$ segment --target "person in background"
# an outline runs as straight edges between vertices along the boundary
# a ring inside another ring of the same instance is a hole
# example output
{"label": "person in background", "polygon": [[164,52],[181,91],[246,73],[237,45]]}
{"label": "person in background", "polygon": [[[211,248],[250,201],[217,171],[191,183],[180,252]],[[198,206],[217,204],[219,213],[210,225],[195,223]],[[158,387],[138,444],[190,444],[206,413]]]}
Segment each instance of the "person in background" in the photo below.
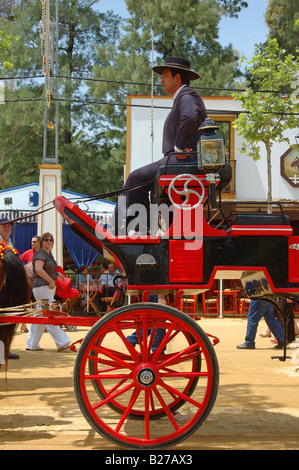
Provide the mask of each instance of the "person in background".
{"label": "person in background", "polygon": [[[13,248],[13,245],[11,237],[11,221],[6,217],[0,220],[0,241],[3,241]],[[19,355],[9,352],[9,354],[8,358],[11,359],[19,359]],[[2,294],[5,298],[5,291],[4,293],[5,286],[5,284],[2,289],[2,291],[0,291],[0,307],[1,305],[1,296]]]}
{"label": "person in background", "polygon": [[[31,299],[34,303],[35,299],[32,293],[32,285],[34,276],[33,272],[32,263],[32,259],[34,254],[39,247],[39,244],[40,236],[37,235],[32,237],[31,242],[31,249],[27,250],[20,255],[20,258],[24,265],[29,288],[28,297],[28,301],[29,303]],[[28,334],[28,330],[26,324],[22,324],[21,327],[21,331]]]}
{"label": "person in background", "polygon": [[37,236],[33,236],[31,240],[31,248],[20,255],[20,258],[23,263],[28,263],[32,262],[32,259],[34,254],[39,247],[39,244],[40,236],[35,235]]}
{"label": "person in background", "polygon": [[120,274],[118,270],[116,268],[113,263],[109,263],[108,266],[108,270],[100,276],[100,283],[103,288],[103,293],[109,297],[113,297],[114,294],[116,290],[115,286],[113,281],[115,277],[116,276]]}
{"label": "person in background", "polygon": [[73,263],[71,263],[66,265],[65,264],[64,271],[67,277],[71,278],[71,279],[75,286],[76,283],[77,271],[76,265]]}
{"label": "person in background", "polygon": [[[33,285],[33,291],[36,301],[46,300],[50,304],[56,301],[54,299],[56,288],[57,268],[57,264],[52,254],[54,239],[51,233],[47,232],[41,236],[39,243],[39,248],[35,253],[32,260],[34,276]],[[44,350],[40,347],[39,342],[44,332],[46,325],[38,324],[32,324],[27,337],[26,350],[35,351],[41,351]],[[47,330],[55,342],[59,353],[60,352],[69,349],[71,342],[69,338],[63,330],[59,326],[53,325],[47,325]]]}
{"label": "person in background", "polygon": [[6,217],[0,220],[0,241],[3,241],[13,248],[13,243],[11,237],[11,221]]}
{"label": "person in background", "polygon": [[87,283],[87,278],[90,284],[94,285],[95,283],[93,278],[91,274],[89,273],[88,272],[88,268],[86,265],[82,265],[78,268],[77,283],[77,290],[79,286],[79,284],[83,284],[86,285]]}
{"label": "person in background", "polygon": [[273,334],[277,340],[277,345],[273,348],[278,349],[282,349],[284,346],[284,332],[278,321],[274,315],[274,310],[272,304],[264,300],[256,299],[251,299],[250,305],[247,317],[247,329],[244,343],[237,346],[237,349],[255,349],[255,339],[259,322],[263,316],[270,330]]}

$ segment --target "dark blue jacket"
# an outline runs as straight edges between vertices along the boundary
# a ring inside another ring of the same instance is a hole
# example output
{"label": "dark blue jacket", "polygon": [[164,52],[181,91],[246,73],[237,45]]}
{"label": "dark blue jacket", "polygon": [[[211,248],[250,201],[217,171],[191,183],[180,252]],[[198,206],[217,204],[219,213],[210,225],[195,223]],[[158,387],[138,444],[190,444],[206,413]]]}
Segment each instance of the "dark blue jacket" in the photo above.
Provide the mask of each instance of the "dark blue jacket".
{"label": "dark blue jacket", "polygon": [[188,86],[184,86],[175,99],[175,101],[171,110],[165,121],[163,133],[163,141],[162,150],[164,155],[167,155],[174,150],[175,145],[180,151],[189,148],[196,149],[197,143],[201,135],[198,128],[207,117],[206,109],[203,100],[197,92]]}

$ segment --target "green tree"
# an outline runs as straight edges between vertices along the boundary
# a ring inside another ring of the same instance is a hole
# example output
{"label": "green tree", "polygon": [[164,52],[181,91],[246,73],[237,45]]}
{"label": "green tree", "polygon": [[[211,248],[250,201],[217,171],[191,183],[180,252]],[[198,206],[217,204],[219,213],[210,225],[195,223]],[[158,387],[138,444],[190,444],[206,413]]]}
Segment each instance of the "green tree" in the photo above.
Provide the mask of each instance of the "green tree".
{"label": "green tree", "polygon": [[298,50],[299,44],[298,40],[299,34],[299,5],[298,0],[284,0],[283,2],[280,0],[270,0],[266,11],[265,18],[268,27],[270,31],[269,36],[270,39],[276,38],[280,47],[289,53],[294,55],[298,54]]}
{"label": "green tree", "polygon": [[[0,30],[0,71],[1,73],[5,72],[13,67],[13,62],[14,58],[11,53],[11,48],[13,43],[19,39],[12,35]],[[9,167],[9,165],[4,159],[0,153],[0,182],[2,185],[4,180],[3,176]],[[2,109],[4,105],[2,102]],[[1,97],[2,99],[5,97]],[[0,5],[3,6],[5,5]]]}
{"label": "green tree", "polygon": [[[95,45],[104,43],[117,35],[120,18],[110,13],[105,14],[97,12],[93,9],[94,2],[87,0],[59,0],[59,70],[61,77],[82,77],[79,79],[59,78],[59,118],[59,162],[63,164],[62,179],[64,189],[75,190],[88,193],[92,190],[99,192],[97,173],[101,174],[100,167],[105,165],[110,156],[110,150],[101,137],[101,116],[92,112],[92,108],[73,102],[78,98],[89,98],[86,89],[81,90],[84,83],[83,77],[90,75],[93,64],[98,60],[94,49]],[[44,86],[34,80],[13,81],[6,97],[7,101],[5,112],[0,115],[0,145],[6,161],[10,163],[9,170],[6,174],[6,187],[27,182],[38,181],[38,164],[42,162],[43,136],[43,115],[44,105],[40,101],[28,102],[11,102],[10,100],[29,98],[40,100],[45,98]],[[20,2],[14,2],[14,8],[6,14],[0,18],[0,29],[13,32],[20,37],[18,48],[12,47],[12,52],[17,55],[11,75],[42,75],[42,59],[39,29],[42,8],[40,0],[24,0]],[[90,178],[81,177],[86,156],[92,153],[100,160],[96,163],[97,172],[91,171]],[[54,134],[48,132],[49,153],[54,145]],[[49,119],[55,122],[53,114],[54,108],[51,104],[49,111]],[[51,2],[51,16],[55,18],[55,2]],[[72,170],[72,177],[69,176],[72,165],[76,162],[76,171]],[[103,180],[104,190],[109,190],[109,183]],[[14,172],[16,167],[25,171]],[[82,128],[85,132],[85,136],[82,135]],[[80,145],[77,141],[80,134]]]}
{"label": "green tree", "polygon": [[16,0],[0,0],[0,16],[3,17],[10,19],[13,19],[12,9],[14,5],[16,2]]}
{"label": "green tree", "polygon": [[240,149],[241,153],[249,156],[256,160],[260,159],[260,143],[264,144],[266,149],[267,157],[268,195],[267,201],[271,203],[272,197],[271,154],[272,147],[274,142],[285,142],[290,144],[289,140],[285,134],[286,130],[298,127],[299,123],[298,113],[299,105],[286,91],[290,90],[298,69],[299,65],[291,54],[285,55],[281,50],[276,39],[271,39],[262,51],[257,49],[255,55],[248,63],[247,69],[255,85],[255,89],[249,88],[245,91],[233,95],[240,101],[244,112],[240,116],[234,123],[239,135],[242,135],[245,139]]}
{"label": "green tree", "polygon": [[15,37],[12,35],[0,30],[0,71],[2,72],[11,69],[13,66],[13,62],[14,58],[16,58],[11,55],[11,50],[12,44],[13,42],[18,40],[18,37]]}

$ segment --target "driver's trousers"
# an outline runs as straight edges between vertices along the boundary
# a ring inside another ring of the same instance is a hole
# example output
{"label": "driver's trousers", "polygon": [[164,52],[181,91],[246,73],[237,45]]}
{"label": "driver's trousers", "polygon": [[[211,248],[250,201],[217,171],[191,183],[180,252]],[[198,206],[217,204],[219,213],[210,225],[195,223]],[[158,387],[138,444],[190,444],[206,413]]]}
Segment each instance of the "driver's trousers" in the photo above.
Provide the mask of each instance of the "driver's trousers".
{"label": "driver's trousers", "polygon": [[[149,194],[155,185],[153,181],[157,174],[160,167],[167,164],[183,164],[188,162],[197,161],[197,156],[194,152],[183,160],[179,160],[172,154],[164,157],[157,161],[137,169],[130,173],[126,182],[123,195],[118,198],[118,202],[115,209],[114,216],[115,235],[120,234],[120,230],[125,230],[127,235],[127,228],[129,223],[134,219],[136,207],[133,207],[134,204],[140,204],[146,209],[147,218],[141,226],[139,219],[139,226],[134,227],[135,230],[141,233],[148,233],[150,221],[149,210]],[[130,191],[125,191],[131,188],[137,188]]]}

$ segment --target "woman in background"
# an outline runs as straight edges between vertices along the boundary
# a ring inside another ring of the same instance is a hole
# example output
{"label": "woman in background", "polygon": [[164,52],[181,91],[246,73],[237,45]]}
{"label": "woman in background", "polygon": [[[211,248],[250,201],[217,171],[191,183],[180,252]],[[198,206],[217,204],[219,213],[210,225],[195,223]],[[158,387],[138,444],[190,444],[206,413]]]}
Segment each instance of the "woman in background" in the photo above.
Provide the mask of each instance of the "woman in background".
{"label": "woman in background", "polygon": [[[50,304],[55,302],[56,280],[57,274],[57,264],[52,254],[52,250],[54,242],[53,236],[48,231],[41,236],[39,243],[39,248],[34,254],[32,261],[34,276],[32,290],[36,301],[46,301]],[[69,349],[71,342],[67,335],[59,326],[36,324],[32,324],[27,337],[26,350],[39,351],[44,350],[40,347],[39,342],[43,334],[46,327],[49,333],[55,342],[59,352]]]}

